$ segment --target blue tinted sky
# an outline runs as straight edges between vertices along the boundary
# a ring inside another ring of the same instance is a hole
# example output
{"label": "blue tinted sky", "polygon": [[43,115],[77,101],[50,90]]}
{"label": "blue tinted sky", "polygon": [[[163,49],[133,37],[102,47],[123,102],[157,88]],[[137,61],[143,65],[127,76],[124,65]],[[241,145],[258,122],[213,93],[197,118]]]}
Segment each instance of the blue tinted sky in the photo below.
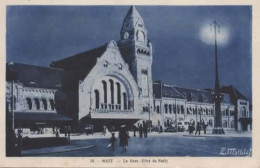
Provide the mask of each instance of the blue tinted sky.
{"label": "blue tinted sky", "polygon": [[[214,88],[214,47],[203,42],[199,36],[201,27],[206,24],[208,25],[215,19],[223,28],[228,27],[229,31],[229,42],[225,45],[219,46],[219,73],[221,85],[228,85],[232,84],[251,100],[252,91],[251,76],[252,72],[251,67],[252,62],[251,49],[251,21],[252,23],[251,7],[247,6],[139,6],[135,6],[144,20],[148,33],[148,38],[152,41],[154,49],[153,70],[153,80],[160,80],[180,86],[192,88]],[[9,6],[7,9],[7,61],[11,61],[42,66],[48,66],[52,61],[57,60],[97,47],[106,43],[111,40],[119,40],[121,27],[129,6],[31,6]]]}

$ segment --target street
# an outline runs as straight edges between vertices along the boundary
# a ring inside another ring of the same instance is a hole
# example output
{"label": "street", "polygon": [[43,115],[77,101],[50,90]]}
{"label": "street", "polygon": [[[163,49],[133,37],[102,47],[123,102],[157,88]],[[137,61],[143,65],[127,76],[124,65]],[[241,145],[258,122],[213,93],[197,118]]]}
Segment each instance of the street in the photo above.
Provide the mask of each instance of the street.
{"label": "street", "polygon": [[106,146],[109,144],[109,135],[104,138],[95,138],[85,139],[73,140],[73,143],[88,143],[93,144],[96,146],[87,149],[83,149],[72,151],[65,152],[40,155],[39,156],[90,156],[154,156],[205,156],[221,156],[221,152],[223,149],[233,149],[250,150],[252,145],[251,138],[247,137],[198,137],[188,137],[181,134],[167,133],[160,134],[153,134],[145,138],[133,137],[132,134],[129,140],[129,144],[126,152],[122,152],[122,150],[119,146],[119,140],[116,135],[117,139],[115,151],[114,151]]}

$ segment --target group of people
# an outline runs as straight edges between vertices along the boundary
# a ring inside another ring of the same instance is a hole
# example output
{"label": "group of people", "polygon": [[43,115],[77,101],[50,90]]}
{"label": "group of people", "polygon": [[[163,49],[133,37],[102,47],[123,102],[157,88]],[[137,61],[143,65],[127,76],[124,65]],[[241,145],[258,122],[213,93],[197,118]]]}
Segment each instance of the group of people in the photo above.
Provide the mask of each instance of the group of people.
{"label": "group of people", "polygon": [[[128,147],[128,139],[130,139],[129,133],[127,128],[126,125],[122,125],[119,129],[119,136],[118,134],[119,140],[119,146],[123,147],[122,148],[122,152],[125,152],[127,150],[126,147],[127,145]],[[133,132],[134,132],[133,136],[135,137],[137,136],[137,132],[139,132],[139,136],[140,138],[144,137],[147,138],[148,136],[148,123],[144,122],[142,124],[134,125],[133,126]],[[111,132],[112,136],[111,135],[110,141],[108,147],[112,147],[111,148],[114,152],[115,147],[116,137],[114,132]],[[104,135],[106,134],[106,130],[109,130],[105,127],[103,127],[103,130],[102,135]]]}
{"label": "group of people", "polygon": [[144,136],[146,139],[148,135],[148,123],[147,123],[143,121],[143,124],[139,124],[139,122],[137,127],[134,125],[133,127],[134,137],[136,137],[136,133],[138,130],[139,134],[139,137],[142,138]]}
{"label": "group of people", "polygon": [[[65,126],[64,129],[64,133],[66,138],[70,139],[71,127],[72,126]],[[53,127],[53,135],[57,138],[61,137],[60,136],[60,127]]]}
{"label": "group of people", "polygon": [[[200,136],[200,132],[203,128],[204,134],[206,134],[207,123],[206,125],[204,121],[201,122],[197,122],[195,135],[199,134]],[[195,122],[191,123],[190,122],[188,128],[189,134],[193,134],[193,133],[195,130]]]}
{"label": "group of people", "polygon": [[[124,125],[122,125],[119,130],[119,144],[122,148],[122,152],[125,152],[126,150],[126,146],[128,146],[128,139],[130,138],[129,133],[126,126]],[[114,152],[116,139],[115,137],[115,133],[112,133],[112,137],[110,139],[110,145],[109,143],[108,147],[111,147]]]}

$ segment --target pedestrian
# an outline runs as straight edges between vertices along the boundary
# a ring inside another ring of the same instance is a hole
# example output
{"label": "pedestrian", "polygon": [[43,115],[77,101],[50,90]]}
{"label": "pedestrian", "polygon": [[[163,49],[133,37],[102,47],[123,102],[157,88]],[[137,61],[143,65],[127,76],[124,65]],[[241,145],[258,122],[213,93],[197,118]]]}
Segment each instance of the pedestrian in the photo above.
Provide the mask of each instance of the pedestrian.
{"label": "pedestrian", "polygon": [[71,127],[72,126],[68,126],[67,129],[68,137],[70,140]]}
{"label": "pedestrian", "polygon": [[197,125],[195,135],[199,132],[199,136],[200,134],[200,128],[201,130],[200,126],[200,122],[198,122]]}
{"label": "pedestrian", "polygon": [[56,138],[58,138],[60,133],[60,128],[58,127],[57,126],[55,131],[56,131],[55,135],[56,133]]}
{"label": "pedestrian", "polygon": [[136,129],[137,129],[135,125],[133,125],[134,137],[136,137]]}
{"label": "pedestrian", "polygon": [[106,126],[104,124],[103,129],[103,131],[101,135],[104,135],[105,137],[106,133]]}
{"label": "pedestrian", "polygon": [[113,152],[115,148],[116,137],[115,139],[115,133],[112,133],[112,137],[110,139],[110,144],[107,146],[109,147],[113,148],[112,149]]}
{"label": "pedestrian", "polygon": [[120,128],[119,132],[120,146],[122,146],[122,152],[125,152],[126,150],[126,146],[128,146],[128,139],[130,138],[128,134],[128,132],[125,125],[122,125]]}
{"label": "pedestrian", "polygon": [[65,137],[67,137],[67,127],[66,125],[64,129]]}
{"label": "pedestrian", "polygon": [[148,129],[147,124],[148,123],[143,122],[143,133],[145,138],[147,138]]}
{"label": "pedestrian", "polygon": [[203,124],[202,127],[203,125],[204,134],[206,134],[207,123],[206,125],[204,121],[203,120]]}
{"label": "pedestrian", "polygon": [[143,128],[142,124],[140,124],[139,129],[139,135],[141,139],[142,137],[143,132]]}

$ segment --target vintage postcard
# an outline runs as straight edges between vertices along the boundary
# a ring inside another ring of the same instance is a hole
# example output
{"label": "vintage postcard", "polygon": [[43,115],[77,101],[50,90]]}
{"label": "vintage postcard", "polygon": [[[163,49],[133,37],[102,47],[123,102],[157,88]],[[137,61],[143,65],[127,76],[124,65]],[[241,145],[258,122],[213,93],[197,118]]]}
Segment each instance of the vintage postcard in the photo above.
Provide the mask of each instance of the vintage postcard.
{"label": "vintage postcard", "polygon": [[256,31],[257,5],[255,1],[248,3],[219,3],[210,1],[206,3],[158,3],[98,4],[58,2],[41,3],[33,1],[8,2],[2,6],[4,32],[3,49],[5,53],[1,56],[3,85],[1,101],[2,105],[2,135],[3,142],[1,166],[42,167],[193,167],[229,167],[228,163],[232,162],[237,167],[260,167],[259,156],[253,142],[257,142],[255,131],[258,120],[255,104],[258,99],[253,97],[255,80],[258,70],[253,71],[253,61],[257,64],[254,54],[259,44]]}

